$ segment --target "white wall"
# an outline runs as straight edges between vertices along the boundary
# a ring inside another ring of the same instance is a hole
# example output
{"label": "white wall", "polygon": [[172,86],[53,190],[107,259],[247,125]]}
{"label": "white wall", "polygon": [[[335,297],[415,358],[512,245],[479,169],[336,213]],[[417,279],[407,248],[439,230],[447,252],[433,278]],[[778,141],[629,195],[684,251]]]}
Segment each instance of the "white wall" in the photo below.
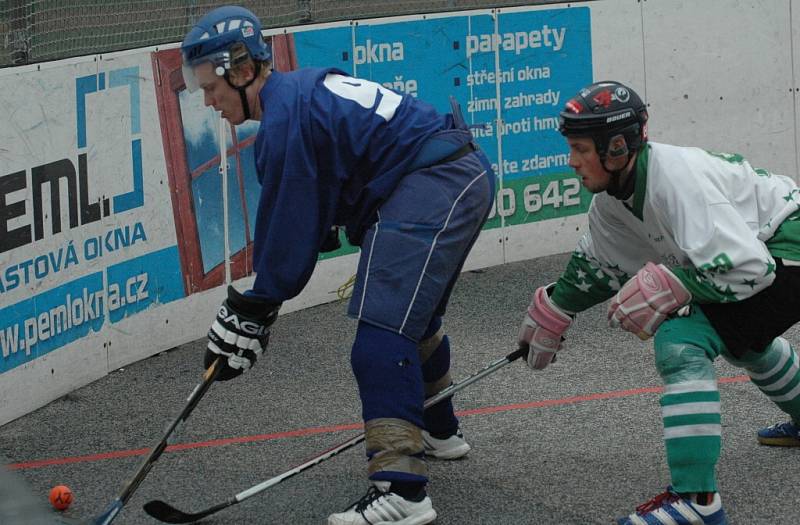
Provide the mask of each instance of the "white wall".
{"label": "white wall", "polygon": [[[6,223],[8,231],[33,224],[32,180],[34,167],[69,158],[77,175],[80,154],[86,154],[90,182],[89,203],[131,191],[131,139],[141,138],[144,205],[69,229],[65,181],[62,187],[61,232],[50,232],[51,217],[45,217],[45,238],[0,253],[0,317],[0,331],[14,319],[42,315],[53,305],[25,302],[92,273],[101,274],[104,288],[108,288],[117,267],[137,273],[124,263],[141,258],[161,288],[150,288],[151,296],[168,289],[170,275],[180,280],[180,268],[163,268],[163,259],[148,262],[151,255],[179,244],[170,196],[156,91],[161,81],[152,68],[152,48],[0,70],[0,190],[6,206],[24,202],[25,211]],[[436,16],[491,16],[545,10],[589,8],[591,21],[591,73],[594,80],[613,79],[629,84],[647,100],[650,113],[651,140],[742,153],[754,164],[798,178],[797,97],[794,60],[800,34],[799,0],[706,0],[702,3],[678,0],[600,0],[538,7],[480,11]],[[105,299],[102,320],[84,335],[47,349],[41,340],[33,353],[11,366],[12,353],[6,347],[0,371],[0,425],[20,416],[119,367],[204,335],[211,317],[225,290],[221,287],[177,297],[173,295],[114,321]],[[466,270],[568,251],[585,229],[585,215],[578,214],[485,230],[467,263]],[[355,272],[357,253],[322,261],[304,293],[284,305],[284,313],[335,299],[335,290]],[[138,221],[146,232],[147,240],[89,260],[81,250],[89,240]],[[57,254],[71,244],[78,248],[76,264],[30,276],[28,283],[11,288],[7,273],[24,261]],[[88,145],[81,146],[76,132],[76,78],[102,74],[107,86],[87,94],[86,125]],[[138,67],[140,131],[134,132],[133,116],[123,108],[134,107],[127,85],[111,85],[112,71]],[[25,172],[26,188],[9,192],[10,174]],[[414,20],[414,16],[393,20],[374,21],[376,25]],[[45,213],[50,213],[50,194],[43,199]],[[13,307],[23,304],[32,311],[20,314]],[[249,286],[251,277],[236,283],[240,289]],[[349,26],[345,23],[325,25],[329,28]],[[562,93],[562,102],[574,93]],[[297,31],[320,29],[306,26]]]}

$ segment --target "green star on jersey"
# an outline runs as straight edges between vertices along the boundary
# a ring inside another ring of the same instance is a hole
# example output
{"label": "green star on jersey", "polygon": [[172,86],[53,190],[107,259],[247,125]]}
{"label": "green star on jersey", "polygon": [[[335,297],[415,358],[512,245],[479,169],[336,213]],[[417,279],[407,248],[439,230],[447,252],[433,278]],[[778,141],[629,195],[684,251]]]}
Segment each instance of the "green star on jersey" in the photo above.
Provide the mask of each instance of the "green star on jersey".
{"label": "green star on jersey", "polygon": [[702,271],[692,267],[674,267],[670,269],[681,281],[692,294],[694,302],[702,303],[730,302],[739,300],[736,293],[729,284],[724,288],[713,279],[712,274],[716,276],[716,272]]}
{"label": "green star on jersey", "polygon": [[731,289],[730,285],[726,285],[724,289],[717,285],[712,285],[712,287],[719,295],[719,302],[735,302],[738,300],[735,292]]}
{"label": "green star on jersey", "polygon": [[613,296],[620,287],[619,283],[627,281],[628,276],[620,270],[618,265],[605,264],[598,260],[580,251],[575,251],[564,272],[558,280],[551,296],[552,300],[563,309],[574,312],[582,311]]}

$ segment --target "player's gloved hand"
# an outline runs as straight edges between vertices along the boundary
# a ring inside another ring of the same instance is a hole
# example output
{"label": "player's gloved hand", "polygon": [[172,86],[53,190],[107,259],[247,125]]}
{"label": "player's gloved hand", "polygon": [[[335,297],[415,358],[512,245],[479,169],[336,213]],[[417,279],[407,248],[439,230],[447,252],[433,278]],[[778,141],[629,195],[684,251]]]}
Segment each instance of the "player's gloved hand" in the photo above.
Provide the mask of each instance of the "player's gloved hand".
{"label": "player's gloved hand", "polygon": [[527,364],[531,369],[538,370],[545,368],[555,359],[555,355],[562,347],[563,335],[572,323],[572,316],[558,307],[549,297],[548,290],[555,285],[551,284],[546,287],[539,287],[535,292],[519,331],[518,343],[521,348],[528,348]]}
{"label": "player's gloved hand", "polygon": [[218,356],[223,356],[223,367],[216,380],[224,381],[237,377],[254,365],[258,357],[265,349],[269,340],[269,328],[277,317],[280,304],[270,303],[254,297],[241,294],[231,286],[228,286],[228,297],[219,308],[216,318],[208,332],[208,343],[204,359],[204,365],[207,370]]}
{"label": "player's gloved hand", "polygon": [[321,247],[319,252],[325,253],[335,251],[341,247],[341,242],[339,238],[339,227],[333,226],[326,235],[324,239]]}
{"label": "player's gloved hand", "polygon": [[608,310],[609,325],[613,327],[620,326],[624,329],[637,335],[642,341],[654,335],[659,325],[671,314],[675,312],[692,300],[692,295],[675,275],[665,265],[648,262],[635,276],[625,283],[610,303]]}

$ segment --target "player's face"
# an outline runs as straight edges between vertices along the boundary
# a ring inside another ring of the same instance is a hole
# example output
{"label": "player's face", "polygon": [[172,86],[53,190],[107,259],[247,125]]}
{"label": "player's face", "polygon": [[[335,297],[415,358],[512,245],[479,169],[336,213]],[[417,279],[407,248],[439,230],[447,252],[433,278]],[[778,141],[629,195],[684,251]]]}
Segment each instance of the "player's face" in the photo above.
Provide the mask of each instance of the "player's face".
{"label": "player's face", "polygon": [[229,85],[225,78],[217,75],[214,70],[214,66],[210,63],[206,62],[195,66],[194,72],[200,87],[203,90],[205,106],[211,106],[217,111],[221,112],[223,118],[225,118],[234,125],[244,122],[244,112],[239,93]]}
{"label": "player's face", "polygon": [[568,137],[567,140],[570,150],[569,157],[569,165],[581,178],[582,184],[589,191],[593,193],[599,193],[605,191],[609,186],[611,175],[603,166],[592,139],[584,137]]}

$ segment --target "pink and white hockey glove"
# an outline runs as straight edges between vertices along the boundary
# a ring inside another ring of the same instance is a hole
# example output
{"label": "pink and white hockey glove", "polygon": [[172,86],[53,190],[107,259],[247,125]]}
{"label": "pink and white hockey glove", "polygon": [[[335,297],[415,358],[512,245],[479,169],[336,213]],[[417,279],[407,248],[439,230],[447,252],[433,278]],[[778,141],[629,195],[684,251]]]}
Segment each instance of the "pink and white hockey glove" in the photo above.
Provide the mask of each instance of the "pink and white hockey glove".
{"label": "pink and white hockey glove", "polygon": [[563,335],[571,324],[573,318],[552,302],[546,290],[555,284],[545,287],[539,287],[535,292],[519,331],[518,340],[519,347],[528,347],[527,365],[532,369],[539,370],[548,366],[562,346]]}
{"label": "pink and white hockey glove", "polygon": [[691,301],[692,295],[675,275],[665,265],[648,262],[633,278],[626,282],[610,303],[608,311],[608,320],[611,327],[620,326],[624,329],[637,335],[643,341],[654,335],[659,325],[670,315]]}

